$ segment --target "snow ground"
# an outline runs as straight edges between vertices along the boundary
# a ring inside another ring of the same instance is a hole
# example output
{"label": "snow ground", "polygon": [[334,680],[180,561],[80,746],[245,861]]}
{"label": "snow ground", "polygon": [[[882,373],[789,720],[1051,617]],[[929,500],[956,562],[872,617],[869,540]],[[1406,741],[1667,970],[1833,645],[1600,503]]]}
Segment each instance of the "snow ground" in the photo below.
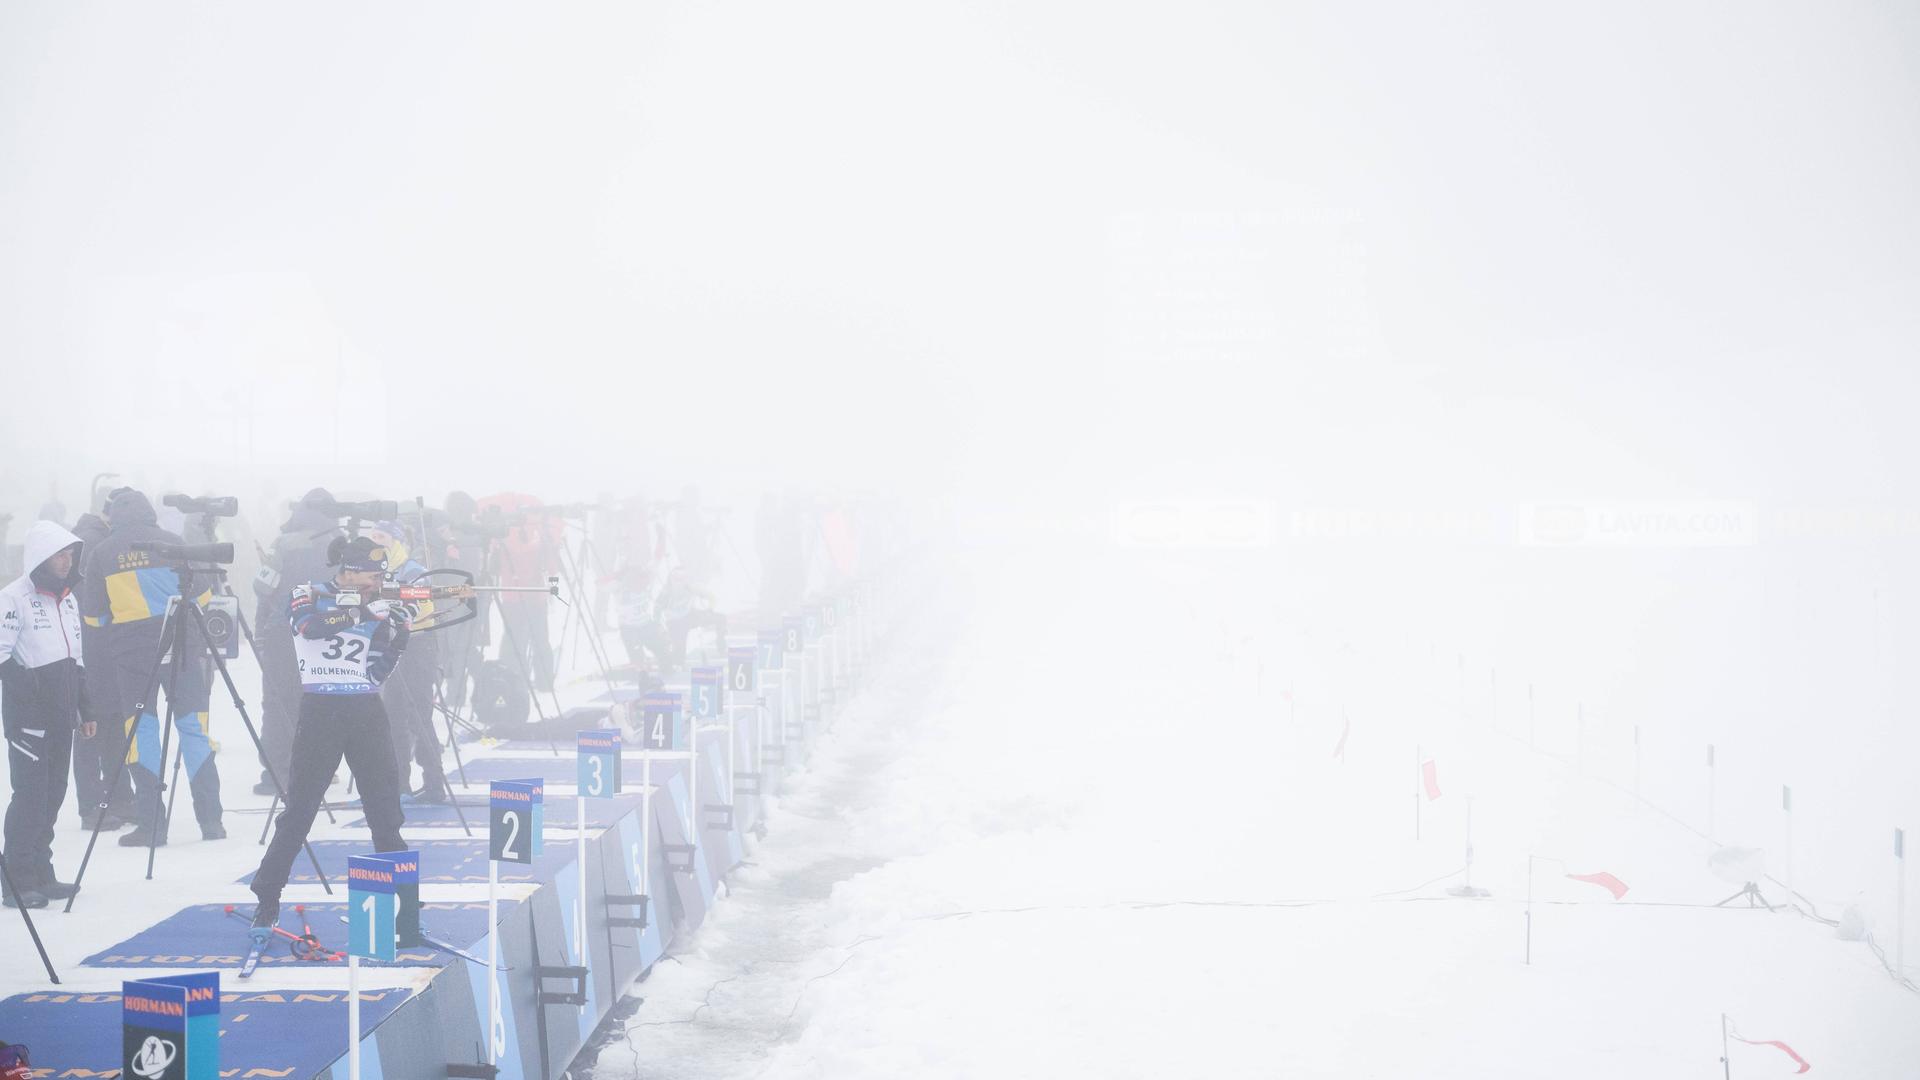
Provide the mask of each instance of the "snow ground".
{"label": "snow ground", "polygon": [[[1464,704],[1451,664],[1371,663],[1392,679],[1352,680],[1351,645],[1251,611],[1246,578],[1227,588],[1178,559],[1115,552],[1089,559],[977,559],[990,569],[915,600],[888,660],[781,795],[764,839],[688,950],[654,969],[626,1033],[598,1056],[594,1077],[1030,1076],[1581,1077],[1719,1075],[1721,1013],[1752,1038],[1786,1040],[1824,1075],[1894,1078],[1920,1073],[1920,997],[1897,987],[1865,947],[1795,914],[1709,906],[1737,888],[1707,871],[1712,842],[1664,813],[1541,752]],[[1775,1049],[1733,1046],[1733,1076],[1790,1076],[1796,1066]],[[1416,746],[1435,756],[1442,797],[1415,800]],[[1632,886],[1624,901],[1562,875],[1605,870]],[[1471,795],[1476,900],[1446,895],[1462,878]],[[1536,855],[1531,965],[1524,962],[1528,854]],[[1344,760],[1335,757],[1344,714],[1351,723]]]}
{"label": "snow ground", "polygon": [[[1703,908],[1734,890],[1705,869],[1710,841],[1616,786],[1582,777],[1572,760],[1527,750],[1510,707],[1497,727],[1464,702],[1448,652],[1356,639],[1262,611],[1263,580],[1197,570],[1192,559],[1112,552],[1091,560],[976,558],[984,570],[910,597],[885,663],[776,799],[768,831],[692,943],[642,982],[630,1031],[599,1054],[594,1077],[1061,1076],[1562,1077],[1718,1075],[1720,1012],[1752,1037],[1785,1039],[1823,1075],[1876,1078],[1920,1073],[1920,998],[1897,989],[1865,947],[1797,915]],[[133,972],[80,970],[79,958],[128,932],[126,896],[155,918],[191,903],[251,900],[234,879],[253,866],[264,798],[251,795],[251,752],[222,690],[214,701],[231,838],[201,843],[188,824],[143,881],[144,855],[104,842],[73,915],[41,912],[40,928],[70,989],[113,989]],[[1443,797],[1420,805],[1422,839],[1413,839],[1415,745],[1435,755]],[[1734,1047],[1735,1077],[1790,1076],[1793,1063],[1767,1047]],[[1464,863],[1467,796],[1473,796],[1476,901],[1446,897]],[[43,987],[30,954],[8,943],[0,991]],[[1527,854],[1562,860],[1537,866],[1532,965],[1523,964]],[[1625,904],[1559,873],[1610,870],[1632,885]],[[56,845],[57,866],[70,875],[85,841],[68,809]],[[285,984],[335,985],[338,972],[285,971]],[[251,701],[258,679],[243,659],[234,674]],[[314,837],[364,836],[342,819]],[[1334,758],[1344,716],[1351,722],[1344,761]]]}

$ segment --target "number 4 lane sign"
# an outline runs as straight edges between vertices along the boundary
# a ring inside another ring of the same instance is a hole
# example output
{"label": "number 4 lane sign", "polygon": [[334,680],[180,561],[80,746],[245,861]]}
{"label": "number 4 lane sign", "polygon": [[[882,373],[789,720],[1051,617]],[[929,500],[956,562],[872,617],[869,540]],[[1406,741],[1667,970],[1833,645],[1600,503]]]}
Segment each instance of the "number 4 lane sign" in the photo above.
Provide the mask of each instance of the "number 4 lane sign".
{"label": "number 4 lane sign", "polygon": [[490,789],[490,858],[495,861],[531,864],[539,854],[542,847],[543,781],[536,779],[494,781]]}
{"label": "number 4 lane sign", "polygon": [[680,725],[680,693],[668,691],[656,691],[647,694],[642,700],[642,747],[647,750],[674,750],[682,748]]}

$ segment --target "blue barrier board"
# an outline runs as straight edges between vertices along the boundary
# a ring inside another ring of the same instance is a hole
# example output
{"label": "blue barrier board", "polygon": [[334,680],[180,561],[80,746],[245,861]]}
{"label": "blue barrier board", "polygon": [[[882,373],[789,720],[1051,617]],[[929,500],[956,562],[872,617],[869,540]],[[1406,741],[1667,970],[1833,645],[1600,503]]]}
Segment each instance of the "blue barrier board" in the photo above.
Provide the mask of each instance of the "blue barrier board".
{"label": "blue barrier board", "polygon": [[[577,758],[572,752],[560,758],[542,757],[484,759],[467,763],[466,776],[472,782],[532,778],[539,778],[549,785],[567,785],[569,789],[578,779]],[[641,773],[641,757],[629,753],[623,757],[623,782],[637,787]],[[653,764],[656,773],[677,768],[684,763],[682,759],[656,759]],[[556,802],[571,795],[549,793]],[[456,773],[449,780],[458,789],[459,779]]]}
{"label": "blue barrier board", "polygon": [[[344,990],[236,990],[230,980],[222,979],[220,1061],[222,1076],[307,1078],[324,1071],[346,1051],[348,1006]],[[0,1038],[29,1045],[35,1077],[116,1077],[121,1067],[121,996],[118,992],[78,993],[43,991],[0,1000]],[[362,1028],[370,1031],[408,999],[409,990],[391,988],[361,991]]]}
{"label": "blue barrier board", "polygon": [[[607,828],[613,826],[624,815],[637,812],[641,803],[641,797],[637,793],[611,798],[588,798],[587,824],[591,828]],[[452,805],[415,804],[404,808],[406,825],[459,826],[460,818]],[[559,794],[548,800],[544,805],[543,822],[547,828],[562,827],[577,828],[575,797],[570,794]],[[484,834],[489,826],[488,808],[485,804],[475,807],[462,800],[461,807],[467,823],[478,836]],[[363,817],[348,823],[354,827],[365,826]]]}
{"label": "blue barrier board", "polygon": [[[84,965],[95,967],[238,969],[247,945],[247,923],[223,912],[224,905],[208,904],[188,907],[104,950],[84,958]],[[486,903],[427,903],[422,904],[422,925],[427,934],[464,950],[482,939],[486,925]],[[348,928],[338,919],[348,911],[345,903],[323,902],[304,905],[307,924],[324,949],[343,950]],[[344,961],[302,960],[293,956],[290,940],[278,936],[260,959],[261,968],[344,966]],[[432,948],[402,948],[394,963],[415,966],[442,966],[458,960]],[[280,925],[294,934],[304,933],[300,916],[292,903],[283,907]],[[503,919],[517,902],[501,900]],[[236,906],[242,915],[251,914],[251,905]]]}
{"label": "blue barrier board", "polygon": [[[425,884],[484,883],[488,880],[488,841],[484,835],[471,838],[427,839],[409,841],[409,846],[420,851],[422,863],[421,883]],[[550,881],[575,855],[572,842],[549,843],[533,865],[506,863],[500,866],[498,880],[502,882]],[[371,846],[364,840],[323,840],[310,843],[335,889],[344,894],[348,856],[368,854]],[[290,884],[318,884],[319,880],[303,853],[292,869]],[[254,871],[239,879],[242,884],[251,882]]]}

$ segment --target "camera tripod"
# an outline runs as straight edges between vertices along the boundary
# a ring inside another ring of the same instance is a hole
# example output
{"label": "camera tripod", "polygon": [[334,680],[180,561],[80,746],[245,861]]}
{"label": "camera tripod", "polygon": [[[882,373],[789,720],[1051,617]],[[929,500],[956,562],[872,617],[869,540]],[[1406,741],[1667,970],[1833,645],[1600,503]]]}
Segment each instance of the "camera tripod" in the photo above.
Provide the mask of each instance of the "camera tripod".
{"label": "camera tripod", "polygon": [[[204,612],[192,601],[195,573],[223,577],[223,570],[198,570],[189,563],[175,567],[179,577],[179,593],[168,598],[160,639],[151,671],[144,684],[143,700],[136,704],[134,722],[146,715],[161,686],[161,669],[171,653],[174,660],[166,675],[167,711],[155,773],[159,786],[154,796],[167,795],[166,814],[156,813],[149,835],[146,879],[151,881],[159,835],[169,827],[171,798],[165,767],[177,713],[174,690],[181,664],[203,656],[212,660],[282,802],[287,791],[272,764],[268,762],[257,731],[220,652],[210,646]],[[67,899],[63,912],[70,912],[98,839],[105,813],[132,765],[123,758],[101,802],[75,879],[76,895]],[[325,891],[331,896],[331,886],[309,842],[302,845]],[[195,633],[186,631],[190,622]]]}
{"label": "camera tripod", "polygon": [[1763,907],[1770,911],[1775,910],[1775,905],[1770,904],[1766,899],[1755,882],[1746,882],[1740,891],[1713,905],[1715,907],[1723,907],[1743,898],[1746,900],[1748,908]]}

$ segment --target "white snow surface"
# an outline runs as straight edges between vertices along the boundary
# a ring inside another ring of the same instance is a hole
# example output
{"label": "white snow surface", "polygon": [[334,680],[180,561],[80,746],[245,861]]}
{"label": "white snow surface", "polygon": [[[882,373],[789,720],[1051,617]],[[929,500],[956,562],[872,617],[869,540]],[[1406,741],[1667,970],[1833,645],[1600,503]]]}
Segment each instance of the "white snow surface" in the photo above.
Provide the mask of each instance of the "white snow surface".
{"label": "white snow surface", "polygon": [[[1738,888],[1708,871],[1712,840],[1573,761],[1538,753],[1465,693],[1451,654],[1373,656],[1356,685],[1352,643],[1273,609],[1261,582],[1166,556],[1112,551],[1055,560],[976,558],[975,571],[900,597],[902,614],[873,680],[821,738],[772,806],[769,830],[694,939],[634,989],[642,1004],[592,1068],[593,1077],[1227,1076],[1475,1078],[1721,1076],[1721,1014],[1751,1039],[1786,1041],[1827,1077],[1890,1078],[1920,1075],[1920,996],[1899,987],[1867,947],[1795,912],[1710,906]],[[1732,1076],[1789,1076],[1798,1066],[1775,1048],[1732,1044]],[[1629,883],[1625,901],[1563,875],[1601,870]],[[1435,759],[1441,798],[1416,796],[1417,752]],[[1471,800],[1474,900],[1448,895],[1464,879]],[[1525,962],[1528,855],[1535,858],[1531,964]],[[1333,751],[1351,722],[1344,759]]]}

